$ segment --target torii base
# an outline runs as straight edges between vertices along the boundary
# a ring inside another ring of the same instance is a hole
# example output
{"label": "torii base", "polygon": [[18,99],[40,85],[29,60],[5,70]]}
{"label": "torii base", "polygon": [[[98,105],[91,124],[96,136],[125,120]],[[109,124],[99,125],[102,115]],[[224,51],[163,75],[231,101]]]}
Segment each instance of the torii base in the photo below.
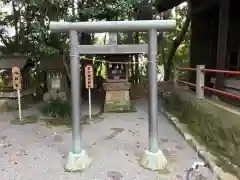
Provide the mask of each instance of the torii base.
{"label": "torii base", "polygon": [[79,154],[74,154],[73,152],[69,152],[67,163],[65,166],[65,170],[68,172],[81,172],[83,170],[87,169],[91,166],[92,160],[88,155],[85,150],[81,150],[83,151]]}
{"label": "torii base", "polygon": [[147,150],[146,149],[140,159],[140,165],[145,168],[153,171],[164,170],[167,166],[167,160],[164,154],[161,150],[157,150],[159,151],[155,153],[153,153]]}

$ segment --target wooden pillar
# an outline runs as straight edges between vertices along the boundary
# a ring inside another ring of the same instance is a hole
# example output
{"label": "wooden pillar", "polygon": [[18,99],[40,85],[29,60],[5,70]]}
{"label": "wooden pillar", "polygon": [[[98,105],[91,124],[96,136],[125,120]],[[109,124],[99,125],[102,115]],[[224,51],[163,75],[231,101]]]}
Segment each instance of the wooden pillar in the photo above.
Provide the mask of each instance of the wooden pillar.
{"label": "wooden pillar", "polygon": [[238,49],[237,62],[237,71],[240,71],[240,46]]}
{"label": "wooden pillar", "polygon": [[[211,60],[210,52],[211,46],[211,41],[212,15],[213,13],[209,10],[199,14],[193,15],[191,19],[191,30],[190,41],[191,39],[190,46],[190,66],[194,68],[198,65],[205,65],[207,69],[208,68],[210,67],[208,65]],[[190,72],[189,81],[192,83],[196,83],[196,72]],[[207,79],[206,82],[208,82]]]}
{"label": "wooden pillar", "polygon": [[[221,70],[225,70],[226,66],[227,50],[228,31],[229,27],[229,16],[230,0],[221,0],[220,3],[219,17],[218,34],[217,56],[217,59],[216,68]],[[224,74],[222,73],[217,73],[216,76],[216,88],[219,89],[223,89],[224,87]]]}

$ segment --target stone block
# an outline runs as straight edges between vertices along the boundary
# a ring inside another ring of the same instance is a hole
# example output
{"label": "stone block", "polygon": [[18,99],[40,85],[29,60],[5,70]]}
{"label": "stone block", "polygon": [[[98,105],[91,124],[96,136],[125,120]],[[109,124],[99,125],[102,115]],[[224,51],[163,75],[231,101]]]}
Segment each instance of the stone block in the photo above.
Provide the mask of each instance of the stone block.
{"label": "stone block", "polygon": [[130,102],[128,103],[124,102],[126,103],[122,103],[117,101],[114,102],[113,101],[109,102],[105,102],[104,105],[104,112],[132,112],[133,110],[133,108]]}
{"label": "stone block", "polygon": [[3,99],[1,100],[0,101],[0,112],[4,112],[8,111],[8,101],[4,99]]}
{"label": "stone block", "polygon": [[58,98],[62,100],[63,101],[67,101],[67,94],[65,92],[61,92],[51,91],[53,92],[48,92],[44,93],[43,98],[44,101],[56,100]]}
{"label": "stone block", "polygon": [[131,84],[126,82],[124,83],[117,83],[113,82],[115,83],[105,83],[104,87],[106,92],[104,106],[104,112],[127,112],[132,111],[132,107],[129,94],[130,85]]}
{"label": "stone block", "polygon": [[104,99],[108,102],[111,101],[115,102],[114,101],[124,102],[123,103],[126,101],[129,101],[130,99],[129,95],[129,91],[127,90],[123,90],[119,91],[106,91],[106,98]]}
{"label": "stone block", "polygon": [[131,111],[132,109],[132,108],[129,96],[129,91],[125,90],[121,90],[123,91],[106,91],[105,101],[104,106],[104,112],[122,112]]}
{"label": "stone block", "polygon": [[131,87],[131,83],[127,82],[106,82],[108,83],[104,83],[103,86],[105,91],[109,91],[120,90],[129,90]]}

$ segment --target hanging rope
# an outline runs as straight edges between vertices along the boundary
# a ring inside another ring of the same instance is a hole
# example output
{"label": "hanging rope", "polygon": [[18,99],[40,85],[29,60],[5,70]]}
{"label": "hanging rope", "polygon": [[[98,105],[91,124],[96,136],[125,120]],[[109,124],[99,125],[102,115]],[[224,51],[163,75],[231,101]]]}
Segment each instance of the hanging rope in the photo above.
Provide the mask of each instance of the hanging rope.
{"label": "hanging rope", "polygon": [[150,62],[152,61],[137,62],[126,62],[118,61],[120,62],[113,61],[115,62],[105,60],[101,60],[88,58],[85,56],[81,56],[79,57],[85,60],[96,62],[99,62],[111,64],[148,64],[146,63]]}

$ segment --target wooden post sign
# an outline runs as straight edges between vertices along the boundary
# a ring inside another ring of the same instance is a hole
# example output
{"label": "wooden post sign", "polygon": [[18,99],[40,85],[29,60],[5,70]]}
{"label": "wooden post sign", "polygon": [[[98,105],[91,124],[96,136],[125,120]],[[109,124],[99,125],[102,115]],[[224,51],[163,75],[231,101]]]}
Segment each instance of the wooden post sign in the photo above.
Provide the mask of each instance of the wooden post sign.
{"label": "wooden post sign", "polygon": [[20,68],[18,66],[14,66],[12,67],[12,71],[13,85],[13,89],[18,90],[22,89],[21,88],[21,75]]}
{"label": "wooden post sign", "polygon": [[21,104],[21,97],[20,93],[21,87],[21,74],[20,69],[19,67],[15,65],[15,66],[12,67],[12,71],[13,85],[13,89],[17,90],[18,104],[19,116],[19,120],[22,120]]}
{"label": "wooden post sign", "polygon": [[89,97],[88,95],[89,101],[89,119],[93,118],[92,117],[91,113],[92,114],[91,110],[92,112],[91,105],[91,90],[93,87],[93,69],[91,65],[87,65],[85,68],[85,85],[88,90],[88,93]]}
{"label": "wooden post sign", "polygon": [[85,68],[85,87],[88,89],[92,89],[93,87],[93,69],[91,65],[87,65]]}

